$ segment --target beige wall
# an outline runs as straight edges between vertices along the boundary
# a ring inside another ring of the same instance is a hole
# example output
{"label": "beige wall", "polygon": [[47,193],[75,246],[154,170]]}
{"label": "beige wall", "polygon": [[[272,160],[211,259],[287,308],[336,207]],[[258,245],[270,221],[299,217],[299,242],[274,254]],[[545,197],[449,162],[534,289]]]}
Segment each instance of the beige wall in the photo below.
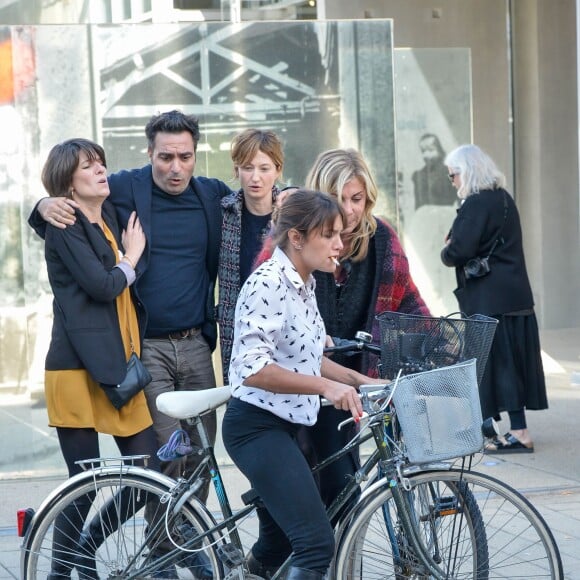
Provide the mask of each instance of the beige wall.
{"label": "beige wall", "polygon": [[562,0],[546,3],[541,0],[519,0],[513,4],[514,52],[516,56],[514,67],[516,178],[519,205],[524,226],[528,264],[540,315],[540,324],[547,328],[579,326],[580,295],[578,149],[578,129],[576,55],[576,13],[574,0]]}
{"label": "beige wall", "polygon": [[[526,255],[540,326],[547,329],[580,326],[580,289],[577,76],[576,71],[576,12],[574,0],[437,0],[436,4],[423,0],[326,0],[323,8],[326,18],[394,18],[394,47],[470,47],[472,60],[473,140],[491,154],[507,176],[521,213]],[[510,117],[511,82],[510,74],[508,23],[511,18],[513,43],[513,132]]]}

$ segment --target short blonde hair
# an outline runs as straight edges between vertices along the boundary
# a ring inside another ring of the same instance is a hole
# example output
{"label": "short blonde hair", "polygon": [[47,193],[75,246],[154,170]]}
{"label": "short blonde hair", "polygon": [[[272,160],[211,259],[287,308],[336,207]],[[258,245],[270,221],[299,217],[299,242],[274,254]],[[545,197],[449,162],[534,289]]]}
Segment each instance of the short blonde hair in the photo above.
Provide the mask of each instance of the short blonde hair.
{"label": "short blonde hair", "polygon": [[262,152],[269,156],[278,171],[281,173],[284,165],[284,156],[282,143],[275,132],[249,128],[236,135],[232,140],[231,149],[231,158],[235,169],[244,165],[252,161],[258,152]]}

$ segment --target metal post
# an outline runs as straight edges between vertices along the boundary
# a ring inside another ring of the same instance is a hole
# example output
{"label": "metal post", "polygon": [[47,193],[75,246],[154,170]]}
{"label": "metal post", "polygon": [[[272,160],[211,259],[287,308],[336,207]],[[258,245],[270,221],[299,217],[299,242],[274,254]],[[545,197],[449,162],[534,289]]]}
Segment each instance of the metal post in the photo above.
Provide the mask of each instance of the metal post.
{"label": "metal post", "polygon": [[[580,82],[580,0],[576,0],[576,55],[577,69],[576,73],[577,77],[577,86],[580,87],[579,80]],[[580,118],[580,89],[577,87],[577,106],[578,115]],[[579,122],[578,130],[578,134],[579,152],[580,150],[580,124]],[[579,154],[578,165],[580,171],[580,152]],[[578,193],[580,199],[580,190]],[[579,180],[580,178],[580,172],[579,174]],[[580,220],[578,225],[580,226]]]}
{"label": "metal post", "polygon": [[223,11],[224,4],[227,6],[229,3],[229,20],[233,23],[241,23],[241,0],[222,0],[222,13]]}

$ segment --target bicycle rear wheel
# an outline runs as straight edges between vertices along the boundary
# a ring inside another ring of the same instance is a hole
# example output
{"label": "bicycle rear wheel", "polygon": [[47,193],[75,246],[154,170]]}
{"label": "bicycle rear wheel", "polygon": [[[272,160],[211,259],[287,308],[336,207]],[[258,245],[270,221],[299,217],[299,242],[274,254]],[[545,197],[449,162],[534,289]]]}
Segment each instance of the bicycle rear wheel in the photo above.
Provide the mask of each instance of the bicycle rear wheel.
{"label": "bicycle rear wheel", "polygon": [[[42,513],[42,517],[33,522],[24,547],[23,562],[23,573],[26,580],[66,578],[82,579],[177,577],[176,572],[179,568],[188,568],[195,578],[206,578],[210,569],[214,579],[223,578],[223,569],[217,555],[217,545],[208,537],[194,544],[191,549],[203,551],[199,552],[176,551],[168,555],[175,547],[166,535],[179,545],[207,531],[209,527],[207,517],[198,510],[193,501],[186,501],[177,512],[167,517],[167,503],[170,485],[141,473],[102,473],[97,470],[88,477],[82,478],[54,498]],[[203,554],[204,572],[201,568],[199,554]]]}
{"label": "bicycle rear wheel", "polygon": [[412,490],[405,493],[409,514],[422,543],[432,571],[427,571],[410,541],[395,507],[391,489],[386,484],[364,500],[355,510],[351,523],[340,542],[336,563],[336,577],[341,580],[358,580],[422,578],[443,578],[487,580],[493,578],[563,578],[561,559],[553,536],[546,523],[528,500],[512,488],[486,475],[456,470],[419,473],[408,478]]}

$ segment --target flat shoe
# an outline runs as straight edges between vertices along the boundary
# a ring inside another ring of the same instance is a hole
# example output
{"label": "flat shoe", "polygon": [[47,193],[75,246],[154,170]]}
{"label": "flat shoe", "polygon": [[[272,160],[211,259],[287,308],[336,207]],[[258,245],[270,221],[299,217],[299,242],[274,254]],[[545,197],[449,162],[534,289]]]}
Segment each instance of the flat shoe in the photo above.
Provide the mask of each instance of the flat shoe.
{"label": "flat shoe", "polygon": [[506,443],[504,443],[498,438],[493,439],[490,445],[486,446],[485,451],[486,454],[500,454],[523,453],[534,453],[534,448],[533,444],[525,445],[512,434],[508,432],[504,436]]}

